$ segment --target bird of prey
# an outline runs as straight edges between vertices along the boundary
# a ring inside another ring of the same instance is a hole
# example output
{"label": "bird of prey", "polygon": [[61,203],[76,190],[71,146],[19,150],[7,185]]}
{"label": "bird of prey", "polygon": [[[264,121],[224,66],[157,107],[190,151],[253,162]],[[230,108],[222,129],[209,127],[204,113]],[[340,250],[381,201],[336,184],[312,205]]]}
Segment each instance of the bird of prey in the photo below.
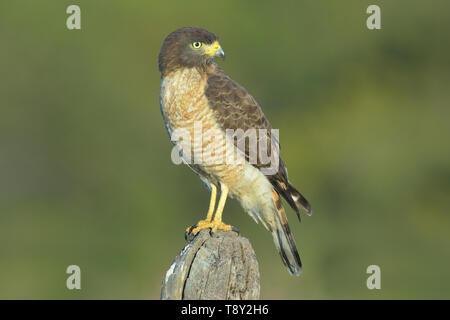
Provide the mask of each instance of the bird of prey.
{"label": "bird of prey", "polygon": [[[241,86],[230,78],[216,63],[214,58],[226,56],[216,35],[200,27],[183,27],[172,32],[164,39],[159,56],[159,70],[161,74],[160,105],[163,118],[168,132],[178,149],[183,161],[194,170],[211,192],[210,203],[206,218],[186,230],[194,235],[203,229],[230,231],[234,228],[222,222],[222,213],[228,196],[238,200],[246,212],[257,222],[261,222],[272,234],[274,242],[285,265],[292,275],[301,275],[302,265],[281,200],[280,194],[295,211],[300,220],[300,209],[310,215],[311,208],[308,202],[288,181],[287,169],[278,152],[279,146],[278,140],[272,132],[272,127],[255,99]],[[256,160],[251,161],[251,145],[239,143],[250,141],[250,135],[237,137],[228,135],[229,130],[247,133],[253,130],[257,131],[256,139],[257,145]],[[261,150],[272,150],[271,159],[279,165],[270,175],[263,171],[268,168],[268,161],[262,161]],[[187,132],[190,144],[181,146],[182,142],[173,138],[174,132]],[[195,139],[195,131],[198,127],[203,136],[199,139]],[[220,197],[216,208],[216,196],[219,189]],[[237,161],[226,161],[230,157]]]}

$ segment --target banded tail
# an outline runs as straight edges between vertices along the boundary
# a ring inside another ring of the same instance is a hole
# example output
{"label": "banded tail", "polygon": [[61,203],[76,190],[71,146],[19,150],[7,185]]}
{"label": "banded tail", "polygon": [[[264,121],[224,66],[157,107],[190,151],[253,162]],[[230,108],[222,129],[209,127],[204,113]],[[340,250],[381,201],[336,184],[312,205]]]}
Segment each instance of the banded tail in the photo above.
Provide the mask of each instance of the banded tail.
{"label": "banded tail", "polygon": [[276,179],[278,180],[272,180],[271,182],[274,187],[278,193],[282,195],[285,200],[287,201],[290,206],[296,213],[299,220],[301,220],[300,215],[300,209],[310,216],[312,215],[312,210],[310,205],[306,198],[288,182],[286,182]]}
{"label": "banded tail", "polygon": [[299,276],[302,271],[302,265],[298,251],[293,237],[291,233],[286,214],[282,205],[281,199],[277,191],[273,189],[272,194],[274,202],[274,208],[272,208],[274,217],[273,222],[270,226],[269,230],[272,232],[273,240],[283,262],[288,269],[291,275]]}

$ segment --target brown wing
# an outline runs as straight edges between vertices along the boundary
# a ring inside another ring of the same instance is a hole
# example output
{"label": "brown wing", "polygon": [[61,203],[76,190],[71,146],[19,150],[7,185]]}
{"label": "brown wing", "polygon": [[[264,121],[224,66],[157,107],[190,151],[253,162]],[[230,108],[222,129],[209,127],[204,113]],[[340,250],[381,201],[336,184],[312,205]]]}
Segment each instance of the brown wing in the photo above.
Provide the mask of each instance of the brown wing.
{"label": "brown wing", "polygon": [[[209,105],[215,112],[217,122],[221,125],[224,130],[229,129],[237,130],[238,129],[245,131],[249,129],[256,129],[257,133],[256,136],[258,149],[256,161],[249,162],[260,170],[269,166],[260,156],[262,152],[270,151],[265,154],[278,158],[279,164],[278,171],[267,177],[274,187],[286,200],[295,211],[300,220],[299,208],[303,208],[308,213],[312,212],[310,206],[306,199],[288,182],[288,177],[286,167],[279,154],[280,147],[278,139],[271,134],[271,126],[260,107],[252,96],[247,91],[247,90],[235,82],[225,74],[221,68],[216,65],[208,75],[207,85],[205,92]],[[238,149],[244,154],[247,161],[251,160],[250,155],[249,143],[241,144],[237,138],[234,142]],[[260,135],[259,129],[265,129],[265,134],[266,144],[259,142],[264,135]],[[259,148],[262,144],[266,150],[260,152]],[[275,148],[272,148],[273,143]]]}

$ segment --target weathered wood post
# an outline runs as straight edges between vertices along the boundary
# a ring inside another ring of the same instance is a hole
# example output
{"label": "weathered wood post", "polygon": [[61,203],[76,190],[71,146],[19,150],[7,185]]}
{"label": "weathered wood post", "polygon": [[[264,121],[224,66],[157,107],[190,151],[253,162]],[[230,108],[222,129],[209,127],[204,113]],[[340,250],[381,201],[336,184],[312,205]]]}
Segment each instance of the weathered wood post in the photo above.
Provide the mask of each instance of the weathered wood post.
{"label": "weathered wood post", "polygon": [[236,300],[259,299],[260,289],[258,264],[255,253],[249,241],[235,232],[218,231],[212,236],[209,230],[201,230],[193,240],[189,242],[175,259],[167,272],[162,284],[161,295],[161,300]]}

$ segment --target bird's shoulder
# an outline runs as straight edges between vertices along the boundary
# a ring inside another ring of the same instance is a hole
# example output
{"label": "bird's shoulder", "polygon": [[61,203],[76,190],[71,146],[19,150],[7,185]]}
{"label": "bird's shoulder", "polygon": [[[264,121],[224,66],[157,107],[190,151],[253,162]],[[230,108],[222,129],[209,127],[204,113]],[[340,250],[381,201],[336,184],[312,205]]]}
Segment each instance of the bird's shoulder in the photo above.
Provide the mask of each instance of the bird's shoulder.
{"label": "bird's shoulder", "polygon": [[[266,145],[265,152],[270,152],[271,159],[278,158],[279,167],[276,173],[270,177],[271,182],[275,183],[279,181],[287,183],[287,172],[286,167],[279,153],[280,147],[278,136],[272,134],[272,128],[261,108],[253,97],[248,91],[228,76],[221,68],[217,65],[208,72],[207,83],[205,91],[209,107],[213,109],[218,123],[223,129],[230,129],[246,131],[250,129],[256,129],[258,132],[256,137],[258,150],[263,145]],[[246,142],[243,148],[237,139],[234,143],[245,155],[247,161],[250,160],[250,150],[249,146]],[[260,158],[261,154],[258,151],[256,163],[251,164],[259,169],[270,166],[266,163],[263,163]],[[261,145],[259,140],[265,136],[265,141]],[[265,129],[263,135],[261,135],[260,129]]]}
{"label": "bird's shoulder", "polygon": [[209,106],[215,113],[217,119],[224,129],[240,129],[244,130],[251,129],[266,129],[270,130],[271,126],[268,120],[265,116],[261,108],[252,95],[243,87],[229,77],[218,65],[214,65],[207,71],[207,80],[205,89],[205,93]]}

